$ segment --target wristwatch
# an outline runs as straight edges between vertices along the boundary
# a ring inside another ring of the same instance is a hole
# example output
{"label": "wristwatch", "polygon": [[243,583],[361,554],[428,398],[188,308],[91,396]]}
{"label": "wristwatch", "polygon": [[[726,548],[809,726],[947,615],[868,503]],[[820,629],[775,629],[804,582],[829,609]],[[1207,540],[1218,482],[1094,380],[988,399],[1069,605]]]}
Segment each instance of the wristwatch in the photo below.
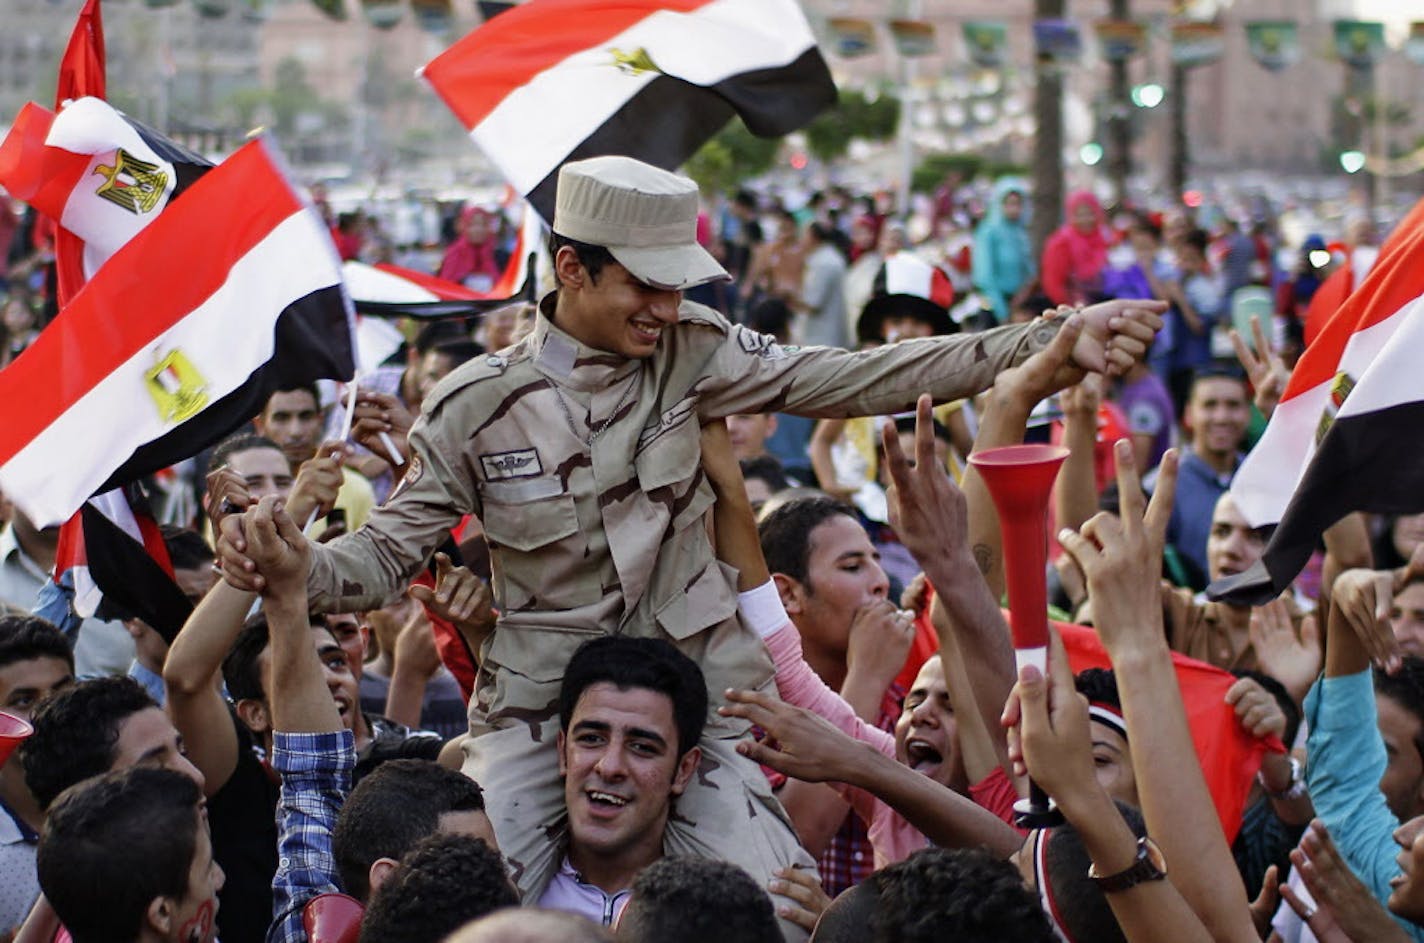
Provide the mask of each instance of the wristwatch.
{"label": "wristwatch", "polygon": [[1167,872],[1166,861],[1160,849],[1152,839],[1145,836],[1138,839],[1136,858],[1131,866],[1115,874],[1103,876],[1099,873],[1096,864],[1090,865],[1088,875],[1104,893],[1112,893],[1124,891],[1143,883],[1165,879]]}

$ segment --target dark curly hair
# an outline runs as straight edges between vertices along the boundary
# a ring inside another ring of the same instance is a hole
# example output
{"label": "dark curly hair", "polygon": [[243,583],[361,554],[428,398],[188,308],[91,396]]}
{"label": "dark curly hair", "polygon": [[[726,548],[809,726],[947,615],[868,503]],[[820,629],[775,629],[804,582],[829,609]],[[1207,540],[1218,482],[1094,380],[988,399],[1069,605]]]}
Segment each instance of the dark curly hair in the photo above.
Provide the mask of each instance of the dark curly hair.
{"label": "dark curly hair", "polygon": [[459,835],[432,834],[421,840],[401,859],[398,866],[372,896],[362,921],[360,943],[438,943],[469,921],[501,908],[518,906],[519,899],[506,874],[503,858],[481,840]]}
{"label": "dark curly hair", "polygon": [[121,725],[133,714],[158,706],[139,683],[128,677],[105,677],[86,681],[55,694],[43,702],[32,718],[34,732],[20,747],[19,754],[28,787],[42,808],[47,808],[63,790],[81,781],[109,771],[116,758]]}
{"label": "dark curly hair", "polygon": [[633,882],[630,900],[619,922],[619,939],[628,943],[720,943],[734,940],[740,943],[779,943],[783,939],[769,896],[746,871],[728,862],[686,855],[666,856],[645,868]]}
{"label": "dark curly hair", "polygon": [[1416,748],[1424,758],[1424,658],[1412,655],[1404,655],[1400,669],[1395,674],[1391,675],[1377,669],[1373,670],[1375,693],[1389,698],[1418,719],[1421,725],[1421,732],[1414,740]]}
{"label": "dark curly hair", "polygon": [[381,858],[399,859],[424,837],[436,833],[442,815],[453,812],[482,811],[485,807],[481,787],[471,778],[425,759],[397,759],[380,764],[354,788],[341,808],[333,834],[333,850],[344,891],[362,901],[370,895],[369,872],[372,863]]}
{"label": "dark curly hair", "polygon": [[940,943],[949,939],[961,943],[1000,943],[1009,939],[1018,943],[1053,943],[1054,936],[1038,900],[1012,864],[981,849],[924,849],[872,875],[879,901],[871,921],[872,939],[878,943]]}

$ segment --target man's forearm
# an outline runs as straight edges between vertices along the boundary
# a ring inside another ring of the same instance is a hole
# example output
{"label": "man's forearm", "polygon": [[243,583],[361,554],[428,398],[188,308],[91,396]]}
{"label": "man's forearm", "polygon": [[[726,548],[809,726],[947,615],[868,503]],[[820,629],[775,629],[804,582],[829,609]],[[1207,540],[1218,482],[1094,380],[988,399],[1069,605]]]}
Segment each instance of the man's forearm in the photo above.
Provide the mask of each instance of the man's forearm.
{"label": "man's forearm", "polygon": [[239,634],[247,616],[257,598],[257,594],[236,589],[220,579],[200,602],[172,643],[165,661],[163,673],[166,689],[181,696],[212,688],[224,658]]}
{"label": "man's forearm", "polygon": [[862,744],[860,761],[846,771],[845,783],[873,794],[890,806],[934,843],[942,847],[984,847],[992,853],[1006,857],[1014,852],[1022,843],[1022,838],[1014,829],[990,812],[964,797]]}
{"label": "man's forearm", "polygon": [[[1002,710],[1014,682],[1014,658],[1011,638],[1000,607],[979,572],[978,565],[968,551],[954,551],[919,561],[936,592],[936,602],[943,607],[950,620],[980,715],[988,722],[994,722]],[[941,632],[941,648],[946,645]]]}
{"label": "man's forearm", "polygon": [[318,654],[312,645],[307,611],[303,599],[268,598],[265,605],[269,623],[273,687],[269,697],[274,730],[290,733],[333,732],[343,729],[341,718],[324,678]]}

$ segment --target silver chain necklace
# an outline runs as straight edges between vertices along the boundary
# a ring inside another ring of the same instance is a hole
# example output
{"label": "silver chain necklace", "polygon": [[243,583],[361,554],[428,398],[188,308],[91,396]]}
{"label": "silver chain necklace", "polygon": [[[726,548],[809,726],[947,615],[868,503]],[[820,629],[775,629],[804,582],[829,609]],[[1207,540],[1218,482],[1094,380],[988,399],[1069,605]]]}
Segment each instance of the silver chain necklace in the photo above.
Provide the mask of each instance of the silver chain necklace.
{"label": "silver chain necklace", "polygon": [[[625,404],[633,390],[637,386],[641,371],[641,367],[631,375],[631,379],[620,398],[608,416],[597,428],[591,429],[586,440],[587,444],[591,446],[596,439],[603,434]],[[578,439],[579,433],[571,411],[563,394],[557,383],[550,383],[556,394],[557,400],[565,416],[571,432]]]}

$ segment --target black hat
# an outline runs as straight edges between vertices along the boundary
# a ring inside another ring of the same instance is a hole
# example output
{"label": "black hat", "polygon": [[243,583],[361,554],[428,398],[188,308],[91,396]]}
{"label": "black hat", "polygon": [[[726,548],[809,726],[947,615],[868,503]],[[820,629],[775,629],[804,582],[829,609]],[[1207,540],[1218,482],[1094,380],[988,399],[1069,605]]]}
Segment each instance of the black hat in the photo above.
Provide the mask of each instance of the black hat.
{"label": "black hat", "polygon": [[949,317],[948,310],[954,299],[953,287],[946,273],[908,252],[898,252],[885,260],[874,280],[871,299],[865,304],[857,324],[857,338],[862,343],[884,342],[883,323],[888,317],[910,317],[928,324],[935,336],[956,333],[960,327]]}

